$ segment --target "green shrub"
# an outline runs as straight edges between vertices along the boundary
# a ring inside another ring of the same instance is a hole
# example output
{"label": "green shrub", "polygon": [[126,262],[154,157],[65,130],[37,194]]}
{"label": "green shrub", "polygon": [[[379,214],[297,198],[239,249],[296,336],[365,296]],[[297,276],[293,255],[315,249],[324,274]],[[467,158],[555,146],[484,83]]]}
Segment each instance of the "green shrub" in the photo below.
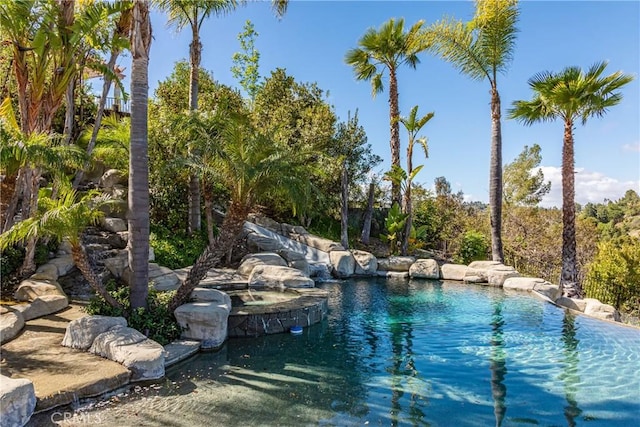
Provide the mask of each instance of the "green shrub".
{"label": "green shrub", "polygon": [[118,309],[111,306],[100,296],[93,297],[86,308],[87,313],[94,315],[117,316],[125,316],[128,312],[128,325],[144,334],[161,345],[165,345],[178,338],[181,332],[180,328],[167,306],[176,291],[160,292],[150,289],[147,301],[148,309],[141,308],[131,311],[130,304],[130,288],[125,285],[118,286],[114,281],[110,281],[107,285],[108,292],[123,305],[124,309]]}
{"label": "green shrub", "polygon": [[584,285],[584,290],[587,297],[596,298],[605,303],[612,305],[621,311],[636,316],[640,315],[640,240],[629,237],[599,242],[597,254],[592,262],[588,265]]}
{"label": "green shrub", "polygon": [[202,254],[208,243],[206,233],[204,230],[191,236],[182,231],[179,232],[171,231],[161,227],[152,227],[150,238],[150,244],[153,248],[156,262],[161,265],[173,269],[177,269],[193,265],[197,258]]}
{"label": "green shrub", "polygon": [[457,262],[466,265],[473,261],[486,259],[489,246],[486,237],[481,233],[473,230],[469,230],[463,235],[459,250],[454,259]]}

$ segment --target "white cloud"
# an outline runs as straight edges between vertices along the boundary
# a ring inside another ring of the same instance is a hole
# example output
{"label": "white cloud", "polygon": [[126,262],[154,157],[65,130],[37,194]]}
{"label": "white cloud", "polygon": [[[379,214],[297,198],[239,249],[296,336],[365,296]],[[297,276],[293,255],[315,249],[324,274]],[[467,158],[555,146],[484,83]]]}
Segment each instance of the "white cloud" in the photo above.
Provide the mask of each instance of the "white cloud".
{"label": "white cloud", "polygon": [[[596,203],[602,203],[605,199],[616,200],[624,196],[625,192],[630,189],[638,190],[640,187],[640,181],[623,181],[607,176],[602,173],[585,170],[584,168],[576,168],[575,181],[575,201],[583,205],[589,202]],[[546,181],[551,181],[551,191],[543,199],[541,203],[543,207],[562,207],[562,181],[561,168],[552,166],[541,166]]]}
{"label": "white cloud", "polygon": [[640,141],[633,143],[625,144],[622,146],[623,150],[623,151],[640,152]]}

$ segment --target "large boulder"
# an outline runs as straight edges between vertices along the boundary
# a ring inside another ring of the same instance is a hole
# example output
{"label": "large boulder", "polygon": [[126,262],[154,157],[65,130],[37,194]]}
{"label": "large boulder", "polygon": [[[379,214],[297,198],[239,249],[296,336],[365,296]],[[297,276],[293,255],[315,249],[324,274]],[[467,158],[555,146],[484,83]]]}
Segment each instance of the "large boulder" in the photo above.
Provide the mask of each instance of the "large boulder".
{"label": "large boulder", "polygon": [[263,265],[288,266],[286,260],[278,254],[274,252],[260,252],[262,253],[250,254],[243,257],[240,264],[238,268],[238,273],[245,276],[249,276],[255,266],[259,265]]}
{"label": "large boulder", "polygon": [[62,343],[63,346],[84,350],[90,348],[97,336],[116,327],[126,327],[127,323],[126,319],[122,317],[113,317],[96,315],[86,316],[71,321],[68,325]]}
{"label": "large boulder", "polygon": [[441,280],[448,280],[463,281],[465,277],[468,267],[464,265],[454,264],[444,264],[440,267],[441,275]]}
{"label": "large boulder", "polygon": [[109,258],[104,259],[104,265],[106,268],[114,277],[119,279],[122,278],[124,273],[128,266],[128,255],[126,250],[122,250],[117,253],[117,255]]}
{"label": "large boulder", "polygon": [[504,283],[507,279],[516,277],[520,277],[520,275],[513,267],[505,266],[495,266],[487,270],[487,281],[490,286],[502,287]]}
{"label": "large boulder", "polygon": [[589,298],[585,298],[586,306],[584,310],[584,314],[600,319],[614,321],[620,321],[620,314],[613,306],[603,303],[596,299]]}
{"label": "large boulder", "polygon": [[325,252],[338,251],[344,251],[345,249],[341,244],[328,239],[323,238],[310,234],[297,234],[290,236],[295,240],[306,245],[320,250]]}
{"label": "large boulder", "polygon": [[353,257],[355,261],[355,267],[354,274],[360,276],[375,276],[377,271],[378,263],[377,258],[372,254],[368,252],[359,250],[352,250]]}
{"label": "large boulder", "polygon": [[112,188],[118,185],[127,185],[128,181],[127,180],[127,176],[118,170],[114,169],[108,169],[102,176],[99,181],[99,185],[104,188]]}
{"label": "large boulder", "polygon": [[55,265],[48,262],[38,267],[35,274],[31,276],[31,279],[56,281],[59,277],[58,272],[58,267]]}
{"label": "large boulder", "polygon": [[354,274],[356,261],[354,257],[350,251],[342,250],[334,250],[329,253],[332,270],[335,276],[339,278],[346,278],[351,276]]}
{"label": "large boulder", "polygon": [[409,256],[390,256],[392,257],[378,259],[378,265],[377,269],[383,271],[408,272],[412,264],[416,261],[415,257]]}
{"label": "large boulder", "polygon": [[44,295],[36,298],[29,304],[15,306],[15,308],[21,312],[24,319],[26,321],[34,319],[54,313],[64,309],[69,306],[67,297],[60,295]]}
{"label": "large boulder", "polygon": [[40,280],[31,278],[22,281],[15,292],[14,297],[17,301],[32,301],[41,296],[48,295],[66,296],[60,285],[57,281],[47,280]]}
{"label": "large boulder", "polygon": [[304,227],[300,226],[296,226],[284,223],[283,223],[279,226],[281,226],[281,234],[288,237],[294,235],[305,235],[309,234],[307,230]]}
{"label": "large boulder", "polygon": [[495,261],[482,260],[480,261],[474,261],[472,262],[467,266],[473,269],[483,270],[487,270],[503,264],[501,262]]}
{"label": "large boulder", "polygon": [[294,268],[300,271],[307,276],[311,276],[311,270],[308,262],[305,257],[305,255],[299,252],[286,249],[281,249],[276,252],[286,261],[288,267]]}
{"label": "large boulder", "polygon": [[275,232],[281,235],[282,231],[281,224],[274,220],[268,217],[256,215],[250,215],[248,220],[260,226]]}
{"label": "large boulder", "polygon": [[253,270],[248,280],[249,287],[254,287],[289,288],[307,288],[315,286],[314,280],[306,276],[298,270],[288,267],[264,265],[257,265]]}
{"label": "large boulder", "polygon": [[182,329],[182,338],[197,340],[201,342],[201,348],[206,349],[217,349],[223,344],[227,337],[228,318],[230,310],[230,302],[206,301],[189,303],[180,306],[174,311],[174,315],[178,323]]}
{"label": "large boulder", "polygon": [[232,305],[230,296],[226,293],[216,289],[197,287],[191,292],[190,298],[192,302],[216,302],[225,305],[230,312]]}
{"label": "large boulder", "polygon": [[275,239],[252,232],[247,233],[247,242],[249,250],[268,251],[277,251],[283,248],[282,244]]}
{"label": "large boulder", "polygon": [[[165,291],[176,290],[180,285],[180,280],[173,270],[155,263],[149,263],[149,280],[152,284],[153,288],[158,291]],[[130,270],[128,269],[124,271]]]}
{"label": "large boulder", "polygon": [[393,271],[378,270],[376,274],[379,277],[385,278],[389,280],[403,280],[409,278],[409,272],[407,271],[403,272]]}
{"label": "large boulder", "polygon": [[63,255],[49,261],[49,264],[55,265],[58,271],[58,277],[63,276],[69,273],[75,266],[74,262],[71,255]]}
{"label": "large boulder", "polygon": [[513,277],[505,280],[503,287],[505,289],[511,289],[521,291],[527,291],[531,292],[534,291],[542,295],[552,301],[555,301],[560,295],[559,287],[541,278],[519,277]]}
{"label": "large boulder", "polygon": [[141,381],[161,378],[165,375],[164,366],[164,349],[161,345],[154,341],[149,339],[140,332],[132,328],[121,326],[117,326],[109,330],[98,335],[94,340],[89,352],[104,357],[122,364],[132,372],[131,381]]}
{"label": "large boulder", "polygon": [[412,264],[409,270],[409,274],[411,278],[440,279],[440,274],[439,267],[436,261],[432,259],[419,259],[414,263]]}
{"label": "large boulder", "polygon": [[32,382],[27,379],[15,379],[0,375],[0,420],[3,427],[22,427],[29,421],[34,411],[36,404],[36,399],[35,390]]}
{"label": "large boulder", "polygon": [[122,232],[128,230],[127,224],[124,219],[111,217],[104,217],[101,221],[102,228],[113,233]]}
{"label": "large boulder", "polygon": [[10,310],[0,305],[0,343],[4,343],[12,339],[21,331],[24,326],[24,318],[21,312],[14,310]]}

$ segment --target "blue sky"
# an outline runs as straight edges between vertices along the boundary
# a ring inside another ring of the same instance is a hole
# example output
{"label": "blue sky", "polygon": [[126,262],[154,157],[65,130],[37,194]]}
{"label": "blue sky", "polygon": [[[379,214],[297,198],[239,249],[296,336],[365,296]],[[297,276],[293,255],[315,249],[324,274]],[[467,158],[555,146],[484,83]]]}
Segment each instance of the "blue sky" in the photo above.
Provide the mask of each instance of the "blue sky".
{"label": "blue sky", "polygon": [[[597,61],[608,60],[607,74],[621,69],[637,78],[623,90],[624,101],[601,119],[595,118],[575,129],[576,200],[581,203],[618,199],[630,188],[640,191],[640,68],[640,1],[525,1],[520,4],[519,34],[514,59],[507,74],[498,78],[504,116],[512,101],[532,97],[526,80],[541,70],[558,71],[567,66],[588,67]],[[286,15],[278,21],[267,2],[251,3],[223,17],[213,17],[204,23],[201,35],[203,46],[202,65],[222,83],[240,87],[230,72],[232,54],[240,49],[237,36],[249,18],[259,33],[255,46],[260,52],[260,74],[266,76],[277,67],[283,68],[299,82],[315,82],[329,94],[328,100],[341,120],[356,109],[375,152],[386,159],[376,172],[383,172],[389,165],[388,92],[372,98],[370,82],[356,82],[352,69],[343,62],[346,51],[355,46],[368,27],[377,27],[390,18],[404,18],[407,27],[423,18],[427,25],[447,15],[467,21],[473,16],[474,4],[470,1],[311,1],[291,0]],[[420,153],[414,154],[414,164],[425,164],[417,179],[430,188],[435,177],[446,176],[455,191],[462,190],[469,200],[487,201],[490,137],[489,84],[473,81],[458,73],[451,65],[424,53],[417,69],[401,68],[398,75],[401,114],[407,114],[415,104],[423,114],[434,110],[435,116],[423,129],[422,135],[429,139],[430,158],[425,160]],[[543,170],[553,189],[542,204],[561,206],[560,175],[563,123],[557,122],[526,127],[512,120],[503,119],[503,162],[511,162],[525,146],[537,143],[542,147]],[[189,29],[179,33],[167,27],[165,15],[154,11],[152,18],[154,36],[149,69],[150,97],[160,81],[170,75],[175,61],[188,58]],[[121,64],[130,68],[130,58],[123,58]],[[406,146],[406,136],[402,133],[403,153]]]}

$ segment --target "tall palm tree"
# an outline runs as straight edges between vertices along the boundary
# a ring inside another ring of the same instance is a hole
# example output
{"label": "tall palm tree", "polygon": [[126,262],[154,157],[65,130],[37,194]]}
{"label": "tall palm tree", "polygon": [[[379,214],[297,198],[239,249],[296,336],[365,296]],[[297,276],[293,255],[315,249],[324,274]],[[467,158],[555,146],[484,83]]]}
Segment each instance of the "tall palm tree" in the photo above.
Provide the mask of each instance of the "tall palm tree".
{"label": "tall palm tree", "polygon": [[248,215],[258,202],[275,192],[285,193],[296,209],[298,200],[308,193],[309,180],[304,171],[304,162],[275,144],[273,138],[262,133],[252,125],[247,117],[241,116],[227,117],[225,128],[219,129],[219,120],[213,119],[208,125],[205,121],[201,129],[203,139],[215,139],[205,145],[211,152],[204,151],[202,155],[193,158],[191,166],[202,174],[211,173],[229,190],[230,196],[229,205],[218,235],[213,245],[209,245],[197,260],[170,303],[170,309],[173,310],[186,301],[193,290],[206,274],[209,269],[217,265],[239,238]]}
{"label": "tall palm tree", "polygon": [[[236,9],[242,3],[246,0],[157,0],[158,6],[168,14],[168,23],[180,31],[186,27],[191,29],[192,38],[189,49],[190,75],[189,110],[198,110],[198,92],[199,86],[198,81],[202,50],[202,44],[200,40],[200,32],[203,22],[212,15],[222,15]],[[200,183],[197,175],[191,173],[189,187],[189,214],[188,229],[190,233],[200,230],[201,224]],[[272,5],[278,16],[282,16],[286,11],[288,0],[272,0]]]}
{"label": "tall palm tree", "polygon": [[622,99],[622,94],[617,90],[633,80],[633,76],[623,74],[620,70],[608,76],[602,76],[608,62],[597,62],[585,72],[578,67],[567,67],[558,73],[542,72],[535,75],[528,81],[533,93],[533,98],[528,101],[515,101],[509,112],[509,117],[517,119],[527,125],[559,119],[564,121],[562,160],[563,228],[562,261],[560,284],[564,296],[582,298],[582,289],[578,281],[575,227],[575,181],[573,128],[576,121],[580,120],[584,126],[590,117],[602,117],[610,107],[618,104]]}
{"label": "tall palm tree", "polygon": [[[405,64],[415,69],[419,62],[418,53],[425,47],[419,40],[419,31],[424,21],[419,21],[406,32],[404,28],[404,19],[392,19],[382,24],[381,29],[369,28],[358,42],[358,47],[348,51],[345,57],[345,62],[353,67],[357,80],[364,80],[371,81],[373,97],[384,90],[383,81],[383,76],[386,70],[389,75],[389,103],[391,166],[400,166],[400,140],[398,119],[400,114],[398,102],[398,93],[397,70],[401,65]],[[392,183],[392,202],[401,203],[401,194],[399,185]]]}
{"label": "tall palm tree", "polygon": [[429,50],[449,62],[461,72],[475,80],[488,80],[491,90],[491,120],[492,124],[489,197],[493,261],[504,262],[501,232],[502,198],[502,145],[501,122],[501,105],[497,82],[498,73],[506,73],[514,52],[517,30],[516,25],[518,18],[517,0],[477,0],[475,14],[469,23],[448,19],[435,23],[426,30],[423,35]]}
{"label": "tall palm tree", "polygon": [[148,73],[149,54],[152,38],[151,24],[149,14],[149,6],[147,0],[135,0],[133,4],[131,22],[131,38],[130,42],[132,58],[131,81],[131,122],[129,168],[128,203],[128,222],[129,238],[128,249],[129,267],[132,272],[130,286],[131,290],[130,299],[132,309],[140,307],[145,307],[148,293],[148,266],[149,244],[149,188],[148,155]]}
{"label": "tall palm tree", "polygon": [[[426,158],[428,158],[428,147],[426,137],[417,138],[417,135],[428,121],[432,119],[434,115],[433,111],[421,117],[417,117],[418,106],[414,106],[408,117],[401,117],[399,120],[408,132],[408,142],[406,159],[407,163],[407,182],[404,194],[403,201],[404,212],[407,216],[401,247],[402,254],[406,255],[408,251],[408,245],[412,227],[412,210],[411,189],[412,181],[415,176],[414,170],[419,171],[419,168],[414,169],[413,164],[413,150],[416,142],[422,147]],[[419,166],[420,170],[423,167]]]}
{"label": "tall palm tree", "polygon": [[78,201],[76,191],[63,191],[59,198],[55,200],[46,197],[40,198],[38,213],[31,217],[14,225],[11,229],[0,235],[0,251],[14,244],[39,237],[54,237],[60,240],[66,239],[70,244],[74,263],[97,294],[114,307],[122,308],[121,304],[108,293],[91,265],[84,248],[81,238],[83,231],[90,225],[96,224],[104,215],[100,208],[112,200],[107,196],[94,191],[87,193]]}

